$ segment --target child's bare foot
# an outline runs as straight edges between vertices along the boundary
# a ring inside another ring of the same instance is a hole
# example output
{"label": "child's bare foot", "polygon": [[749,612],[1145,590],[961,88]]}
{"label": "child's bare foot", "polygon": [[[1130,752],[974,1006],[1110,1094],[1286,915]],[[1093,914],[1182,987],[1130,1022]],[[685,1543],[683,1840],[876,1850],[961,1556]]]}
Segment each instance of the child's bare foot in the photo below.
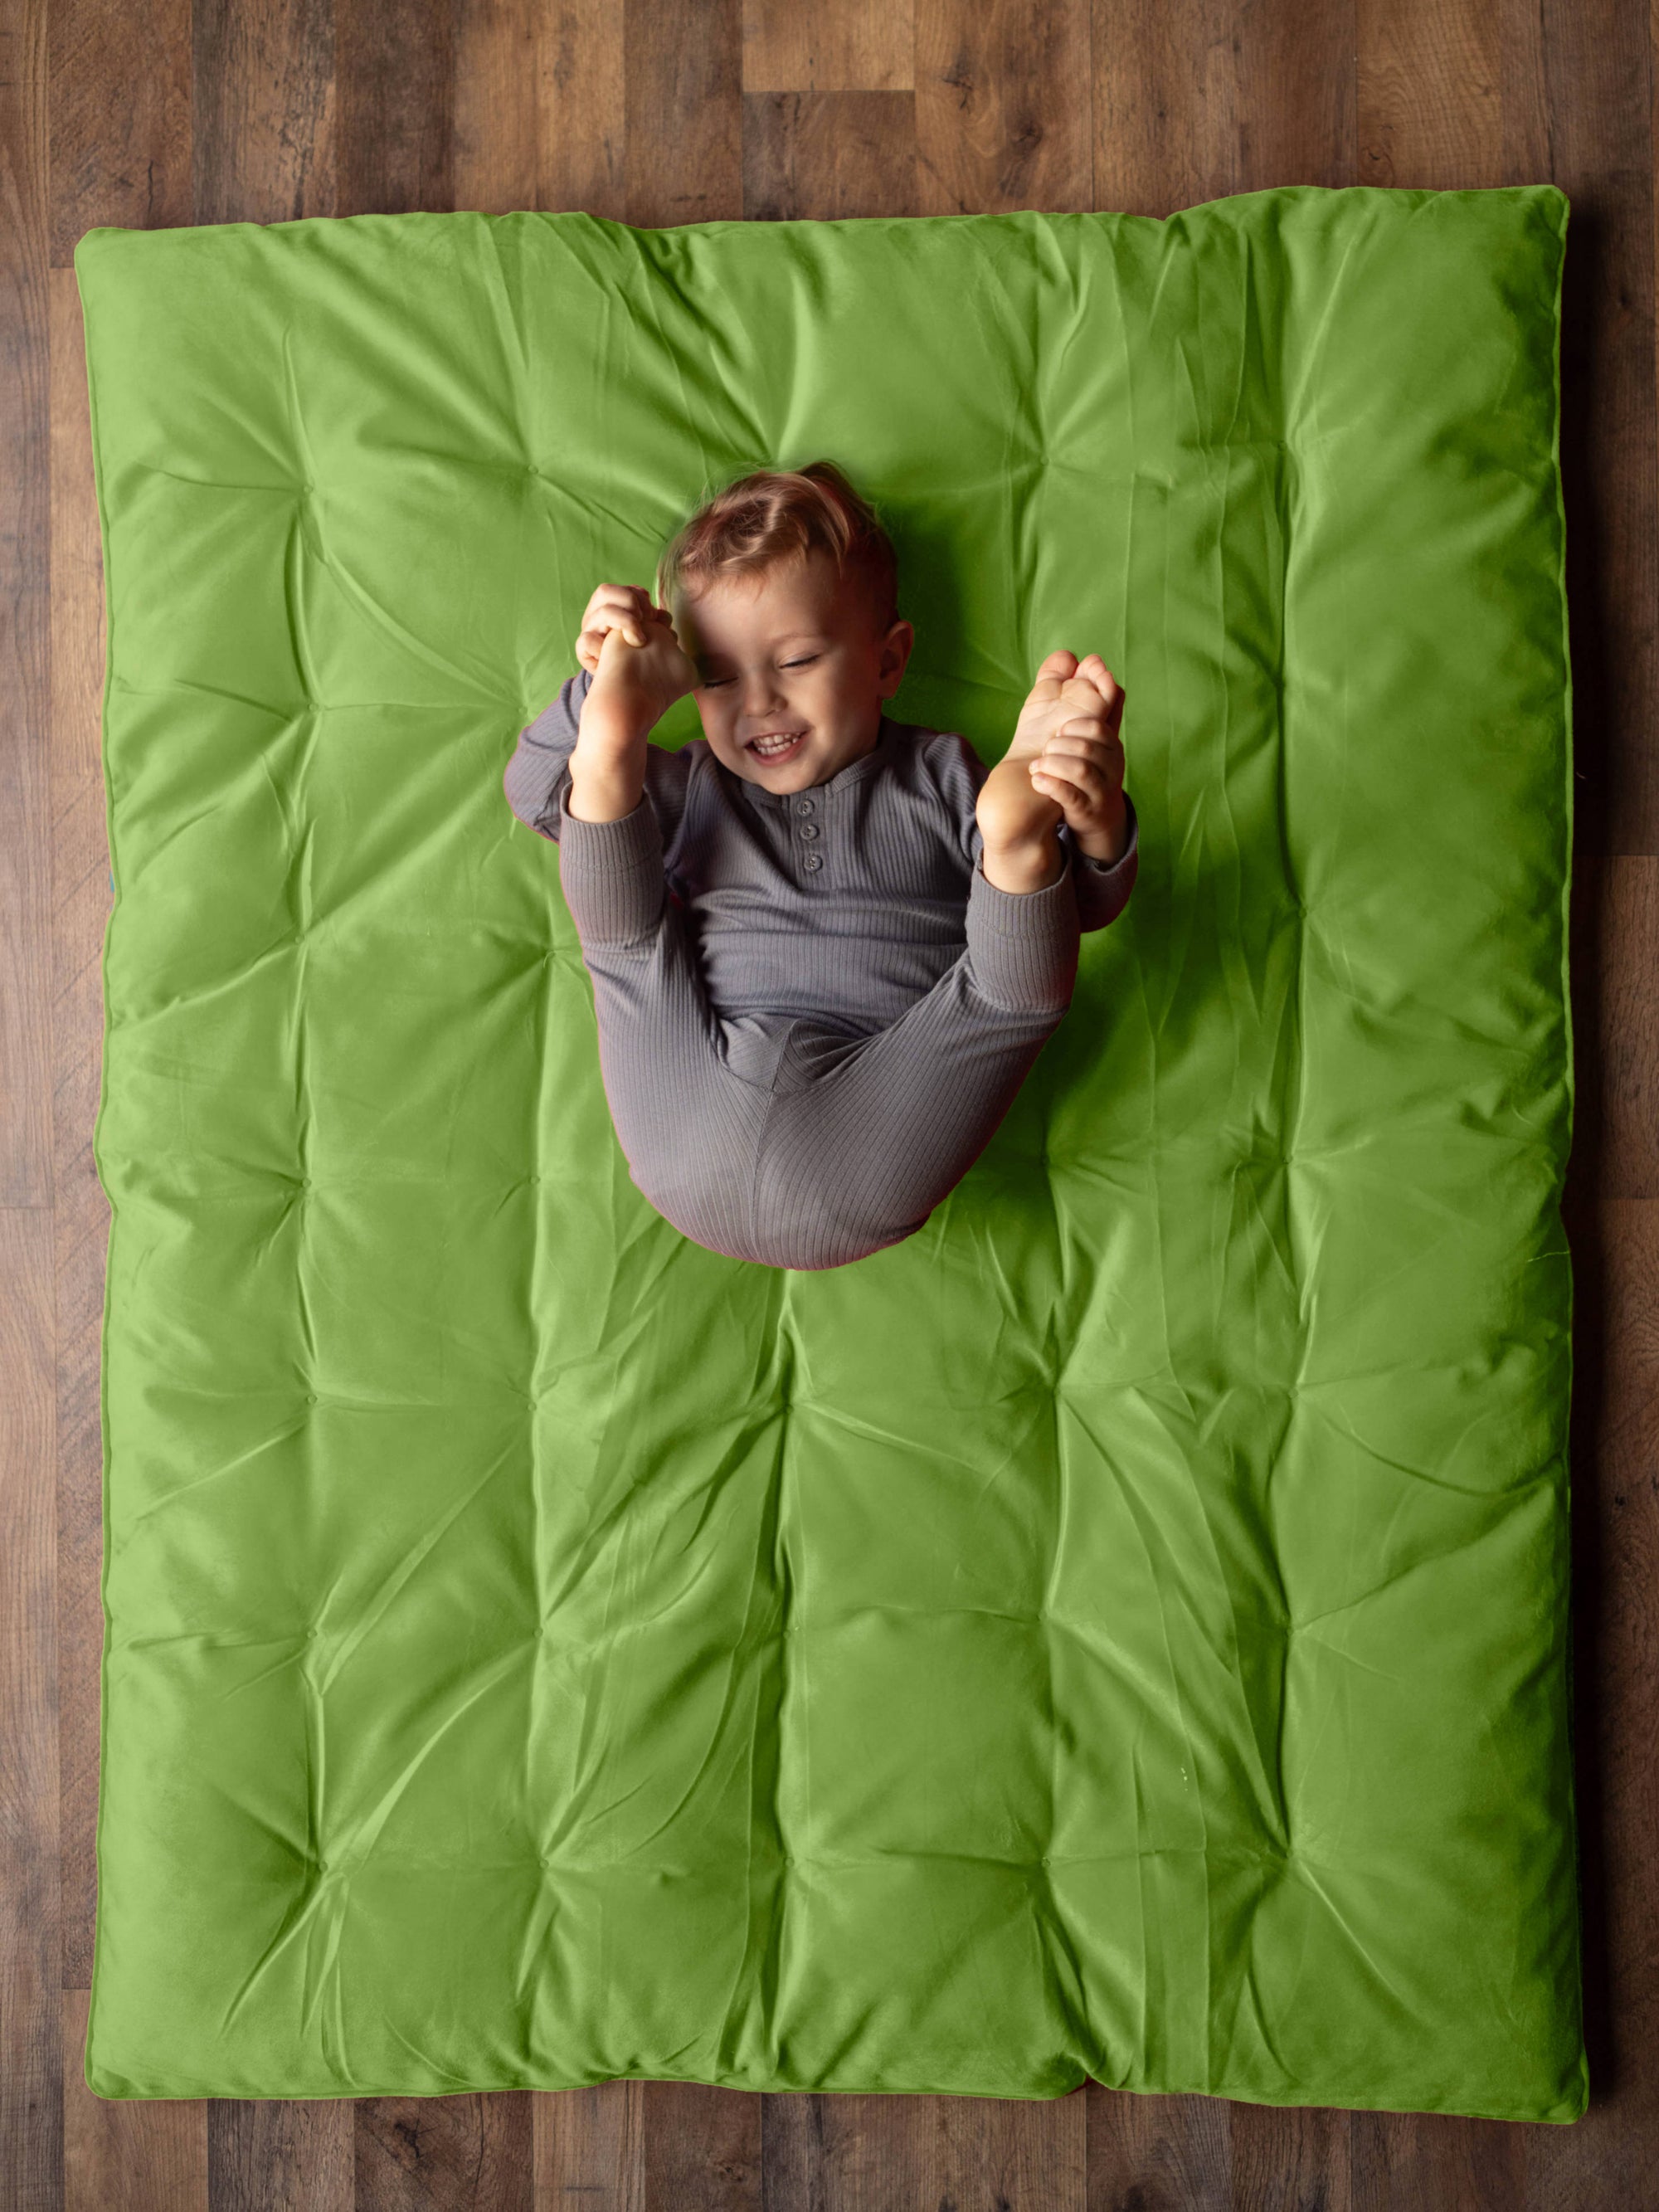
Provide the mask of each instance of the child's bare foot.
{"label": "child's bare foot", "polygon": [[1016,757],[1011,752],[991,769],[977,797],[976,817],[984,842],[981,863],[988,880],[999,889],[1017,893],[1040,889],[1058,879],[1065,862],[1055,832],[1064,817],[1062,805],[1032,785],[1028,756]]}
{"label": "child's bare foot", "polygon": [[640,611],[634,587],[601,586],[590,603],[578,647],[579,656],[594,674],[581,710],[579,738],[570,757],[571,789],[568,811],[578,819],[612,821],[635,811],[643,793],[648,734],[673,702],[696,687],[696,672],[680,647],[667,612],[648,606]]}
{"label": "child's bare foot", "polygon": [[1125,695],[1097,653],[1081,659],[1062,648],[1044,659],[1006,754],[981,787],[977,812],[986,848],[985,872],[994,882],[990,857],[994,848],[1006,873],[1036,880],[1006,884],[1006,888],[1036,888],[1058,875],[1058,865],[1039,872],[1036,854],[1058,851],[1054,831],[1066,821],[1082,853],[1110,864],[1121,857],[1128,844],[1127,809],[1123,795],[1124,757],[1120,734]]}

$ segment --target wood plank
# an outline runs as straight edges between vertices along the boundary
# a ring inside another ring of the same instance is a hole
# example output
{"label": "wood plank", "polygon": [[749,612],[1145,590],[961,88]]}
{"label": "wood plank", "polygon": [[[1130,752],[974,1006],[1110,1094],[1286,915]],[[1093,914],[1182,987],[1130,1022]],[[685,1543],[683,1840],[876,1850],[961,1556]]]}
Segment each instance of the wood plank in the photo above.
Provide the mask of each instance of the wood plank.
{"label": "wood plank", "polygon": [[42,1208],[0,1207],[0,2206],[22,2212],[55,2202],[62,2185],[53,1590],[55,1503],[53,1495],[52,1346],[53,1278],[50,1214]]}
{"label": "wood plank", "polygon": [[900,92],[914,88],[914,0],[823,0],[810,9],[776,5],[776,0],[743,0],[743,88],[747,92]]}
{"label": "wood plank", "polygon": [[1659,860],[1636,856],[1599,861],[1586,856],[1575,869],[1571,956],[1577,1069],[1573,1173],[1581,1201],[1592,1192],[1604,1199],[1659,1198],[1659,1001],[1652,985],[1659,969]]}
{"label": "wood plank", "polygon": [[88,1995],[84,1990],[64,1991],[62,2025],[64,2179],[63,2212],[209,2212],[206,2102],[179,2100],[116,2100],[99,2098],[87,2086],[83,2069]]}
{"label": "wood plank", "polygon": [[103,1035],[102,950],[112,902],[101,744],[104,641],[102,554],[93,465],[80,301],[72,269],[51,274],[52,763],[53,1231],[57,1312],[57,1633],[62,1976],[66,1986],[88,1987],[93,1963],[100,1668],[104,1621],[100,1594],[102,1540],[101,1326],[110,1212],[92,1148],[100,1093]]}
{"label": "wood plank", "polygon": [[934,2172],[930,2203],[950,2203],[960,2212],[1085,2212],[1088,2185],[1087,2094],[1081,2088],[1055,2100],[1019,2100],[957,2097],[913,2100],[932,2106],[935,2122]]}
{"label": "wood plank", "polygon": [[562,2212],[579,2198],[578,2212],[645,2212],[644,2083],[631,2080],[622,2080],[533,2097],[535,2197],[538,2212]]}
{"label": "wood plank", "polygon": [[[1528,2202],[1547,2209],[1649,2203],[1659,2169],[1659,1778],[1650,1751],[1659,1730],[1659,1199],[1602,1200],[1575,1189],[1571,1217],[1576,1306],[1574,1553],[1576,1753],[1586,1961],[1586,2026],[1591,2070],[1591,2110],[1574,2128],[1526,2130]],[[1636,871],[1638,862],[1617,863],[1620,876]]]}
{"label": "wood plank", "polygon": [[0,2204],[21,2209],[54,2203],[61,2190],[58,1777],[55,1637],[54,1310],[52,1203],[50,692],[49,301],[47,252],[46,24],[40,0],[27,0],[6,15],[0,72],[0,459],[7,512],[0,544],[0,781],[6,832],[0,854]]}
{"label": "wood plank", "polygon": [[1237,55],[1244,25],[1228,0],[1190,0],[1187,6],[1165,9],[1139,0],[1094,0],[1091,35],[1094,131],[1092,161],[1094,205],[1130,214],[1158,216],[1219,197],[1233,189],[1239,162],[1236,118]]}
{"label": "wood plank", "polygon": [[1523,2164],[1528,2130],[1515,2124],[1444,2116],[1369,2112],[1352,2115],[1352,2212],[1509,2212],[1526,2203]]}
{"label": "wood plank", "polygon": [[359,2100],[355,2107],[355,2212],[534,2212],[534,2178],[532,2100],[527,2092]]}
{"label": "wood plank", "polygon": [[742,61],[740,0],[708,0],[695,9],[684,8],[679,0],[629,0],[624,111],[626,161],[623,220],[638,227],[668,227],[707,221],[740,219],[742,213]]}
{"label": "wood plank", "polygon": [[1656,447],[1654,224],[1649,23],[1623,0],[1544,0],[1541,12],[1551,178],[1571,200],[1564,295],[1562,464],[1565,481],[1578,805],[1575,842],[1579,851],[1659,854],[1659,750],[1651,741],[1656,691],[1656,630],[1659,629],[1659,458]]}
{"label": "wood plank", "polygon": [[49,330],[45,177],[47,127],[45,25],[41,0],[25,0],[6,39],[0,92],[0,467],[6,491],[6,521],[0,542],[0,716],[8,740],[0,750],[0,802],[8,831],[0,843],[0,1206],[46,1206],[52,1199],[51,1030],[49,938],[50,855],[47,722],[50,684]]}
{"label": "wood plank", "polygon": [[911,2096],[791,2094],[767,2094],[762,2103],[766,2212],[888,2212],[888,2207],[938,2205],[935,2100]]}
{"label": "wood plank", "polygon": [[453,81],[456,0],[335,0],[336,168],[335,212],[340,215],[450,210],[453,205]]}
{"label": "wood plank", "polygon": [[1513,13],[1468,0],[1356,0],[1358,182],[1378,186],[1463,189],[1487,183],[1504,170],[1503,48],[1507,21]]}
{"label": "wood plank", "polygon": [[1229,2114],[1231,2212],[1282,2212],[1285,2207],[1319,2207],[1319,2212],[1354,2212],[1352,2116],[1346,2112],[1313,2107],[1291,2109],[1235,2103]]}
{"label": "wood plank", "polygon": [[209,2199],[212,2212],[355,2212],[354,2107],[350,2100],[275,2101],[212,2100],[209,2105],[208,2140]]}
{"label": "wood plank", "polygon": [[1358,180],[1363,184],[1407,189],[1463,190],[1547,180],[1550,158],[1542,27],[1537,11],[1515,3],[1493,8],[1485,0],[1356,0],[1356,33],[1358,131]]}
{"label": "wood plank", "polygon": [[745,94],[744,100],[744,213],[750,220],[836,219],[911,215],[917,211],[915,108],[909,93],[779,93]]}
{"label": "wood plank", "polygon": [[1232,2202],[1231,2131],[1236,2106],[1215,2098],[1117,2093],[1092,2081],[1086,2086],[1087,2200],[1091,2212],[1133,2204],[1137,2212],[1230,2212]]}
{"label": "wood plank", "polygon": [[1353,0],[1289,0],[1276,7],[1241,11],[1225,0],[1192,0],[1183,7],[1163,9],[1146,0],[1093,0],[1091,40],[1094,96],[1093,205],[1156,216],[1224,195],[1286,184],[1346,185],[1357,180]]}
{"label": "wood plank", "polygon": [[121,4],[123,0],[57,0],[49,15],[50,197],[51,260],[67,266],[82,233],[96,224],[149,229],[187,225],[192,219],[191,0],[147,0],[141,9]]}
{"label": "wood plank", "polygon": [[915,0],[915,106],[918,157],[918,212],[924,215],[1034,210],[1080,210],[1093,207],[1089,0],[1057,0],[1036,9],[1018,0]]}
{"label": "wood plank", "polygon": [[625,54],[623,0],[576,0],[550,11],[534,0],[460,0],[457,21],[454,170],[456,204],[495,214],[521,209],[580,210],[616,221],[624,220]]}
{"label": "wood plank", "polygon": [[[692,2084],[653,2081],[643,2084],[644,2212],[762,2212],[763,2098],[752,2093]],[[795,2206],[769,2204],[765,2212],[796,2212]]]}
{"label": "wood plank", "polygon": [[332,0],[263,0],[252,10],[230,0],[195,0],[193,14],[194,127],[194,216],[197,222],[279,222],[335,214],[334,19]]}
{"label": "wood plank", "polygon": [[764,2098],[763,2148],[767,2212],[823,2208],[823,2212],[890,2212],[890,2207],[948,2205],[962,2212],[1085,2212],[1087,2174],[1087,2102],[1084,2089],[1052,2100],[914,2095],[778,2094]]}

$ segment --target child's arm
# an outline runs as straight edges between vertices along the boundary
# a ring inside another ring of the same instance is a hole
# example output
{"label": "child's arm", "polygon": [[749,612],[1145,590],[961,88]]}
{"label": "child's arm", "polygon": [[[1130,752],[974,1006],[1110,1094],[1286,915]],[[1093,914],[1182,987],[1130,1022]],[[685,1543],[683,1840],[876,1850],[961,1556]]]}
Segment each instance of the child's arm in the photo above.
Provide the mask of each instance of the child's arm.
{"label": "child's arm", "polygon": [[1125,791],[1123,797],[1127,816],[1128,842],[1119,860],[1110,862],[1091,857],[1081,850],[1070,827],[1062,823],[1058,833],[1061,845],[1072,847],[1073,875],[1079,903],[1080,927],[1085,933],[1107,927],[1117,919],[1128,902],[1139,870],[1138,820],[1132,799]]}

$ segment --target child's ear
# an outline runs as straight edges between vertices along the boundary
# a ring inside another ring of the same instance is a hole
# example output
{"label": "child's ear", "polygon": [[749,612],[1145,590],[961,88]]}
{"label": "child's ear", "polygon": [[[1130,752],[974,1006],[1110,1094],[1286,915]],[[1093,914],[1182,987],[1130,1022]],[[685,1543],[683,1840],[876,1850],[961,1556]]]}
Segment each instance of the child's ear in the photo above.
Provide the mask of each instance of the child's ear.
{"label": "child's ear", "polygon": [[890,626],[882,643],[879,666],[884,683],[890,676],[894,691],[902,681],[915,641],[915,628],[907,621],[900,619]]}

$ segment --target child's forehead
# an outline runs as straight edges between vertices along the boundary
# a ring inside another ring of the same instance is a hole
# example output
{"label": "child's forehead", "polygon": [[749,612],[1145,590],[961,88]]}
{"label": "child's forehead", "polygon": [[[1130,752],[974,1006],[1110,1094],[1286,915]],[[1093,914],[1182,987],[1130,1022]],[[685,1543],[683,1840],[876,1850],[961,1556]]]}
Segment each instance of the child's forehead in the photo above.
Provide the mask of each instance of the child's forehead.
{"label": "child's forehead", "polygon": [[699,633],[740,635],[749,641],[777,646],[824,635],[852,612],[856,594],[854,579],[836,573],[832,564],[796,564],[712,581],[690,592],[677,592],[676,621],[686,620]]}

